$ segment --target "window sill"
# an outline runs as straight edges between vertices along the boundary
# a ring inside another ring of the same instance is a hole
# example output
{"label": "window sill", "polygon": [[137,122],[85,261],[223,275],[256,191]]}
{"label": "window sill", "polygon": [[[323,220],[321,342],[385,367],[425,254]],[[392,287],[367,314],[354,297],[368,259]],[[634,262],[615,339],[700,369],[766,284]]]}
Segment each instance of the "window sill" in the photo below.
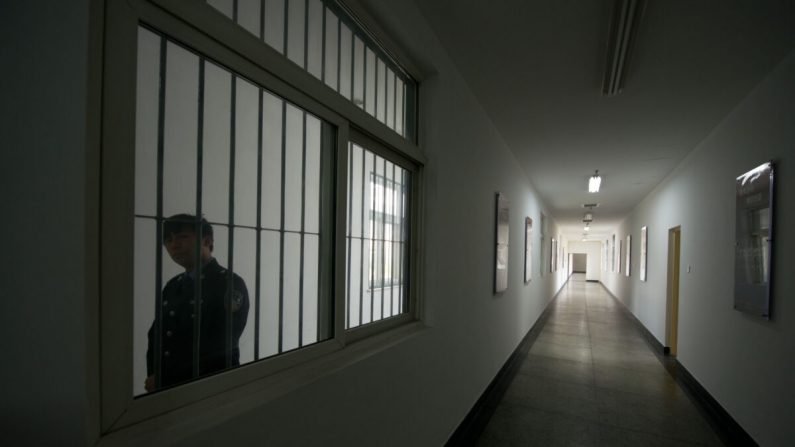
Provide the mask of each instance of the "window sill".
{"label": "window sill", "polygon": [[256,380],[192,404],[152,418],[136,424],[104,435],[99,442],[99,446],[136,445],[169,445],[187,437],[223,423],[336,372],[355,364],[423,333],[430,329],[420,321],[414,321],[373,336],[349,344],[342,349]]}

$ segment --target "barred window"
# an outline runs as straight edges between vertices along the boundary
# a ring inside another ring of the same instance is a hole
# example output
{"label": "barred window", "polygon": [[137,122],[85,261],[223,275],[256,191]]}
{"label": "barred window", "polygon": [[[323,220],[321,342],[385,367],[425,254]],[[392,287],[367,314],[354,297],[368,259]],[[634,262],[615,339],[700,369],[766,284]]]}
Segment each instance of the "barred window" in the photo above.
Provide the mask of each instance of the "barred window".
{"label": "barred window", "polygon": [[400,135],[410,140],[414,138],[414,98],[417,84],[370,35],[363,30],[339,2],[330,0],[207,0],[208,4],[296,64]]}

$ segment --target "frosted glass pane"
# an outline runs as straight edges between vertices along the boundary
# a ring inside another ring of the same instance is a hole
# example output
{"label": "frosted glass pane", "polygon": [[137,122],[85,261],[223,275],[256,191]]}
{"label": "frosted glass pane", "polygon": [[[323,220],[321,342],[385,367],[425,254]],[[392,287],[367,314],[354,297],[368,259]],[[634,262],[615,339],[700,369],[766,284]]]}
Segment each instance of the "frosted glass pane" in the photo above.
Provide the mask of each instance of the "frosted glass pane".
{"label": "frosted glass pane", "polygon": [[288,23],[287,52],[288,58],[300,66],[305,68],[304,57],[305,33],[305,0],[287,0]]}
{"label": "frosted glass pane", "polygon": [[228,261],[229,239],[229,227],[222,225],[213,225],[214,235],[214,248],[211,255],[216,259],[219,264],[225,267],[229,265]]}
{"label": "frosted glass pane", "polygon": [[284,181],[285,187],[285,205],[284,227],[286,230],[301,231],[301,198],[303,178],[302,174],[303,168],[303,137],[304,113],[295,107],[288,104],[286,110],[286,132],[285,177]]}
{"label": "frosted glass pane", "polygon": [[405,85],[401,79],[397,78],[396,81],[396,118],[395,129],[398,134],[404,135],[404,131],[405,117],[404,113],[405,97]]}
{"label": "frosted glass pane", "polygon": [[366,49],[365,72],[365,109],[367,113],[374,116],[375,115],[376,101],[376,69],[377,71],[376,57],[373,51],[368,48]]}
{"label": "frosted glass pane", "polygon": [[338,46],[339,20],[330,10],[326,10],[326,17],[325,53],[325,81],[327,85],[336,90],[338,89],[338,54],[339,50]]}
{"label": "frosted glass pane", "polygon": [[256,262],[256,232],[252,229],[246,229],[236,228],[234,231],[234,262],[233,269],[234,273],[241,277],[245,284],[248,292],[249,304],[249,309],[245,327],[239,340],[240,360],[240,364],[242,364],[254,361],[255,308]]}
{"label": "frosted glass pane", "polygon": [[320,225],[319,219],[320,195],[320,165],[321,143],[321,121],[307,114],[306,127],[305,194],[304,228],[306,232],[313,233],[318,233]]}
{"label": "frosted glass pane", "polygon": [[234,191],[235,195],[235,225],[241,225],[253,227],[257,224],[257,174],[258,152],[259,112],[259,89],[252,84],[238,77],[237,81],[236,104],[236,110],[235,181]]}
{"label": "frosted glass pane", "polygon": [[236,0],[238,9],[237,18],[238,24],[255,36],[260,37],[260,30],[261,12],[260,8],[261,4],[261,0]]}
{"label": "frosted glass pane", "polygon": [[282,136],[283,100],[263,91],[263,124],[262,189],[262,210],[261,223],[264,228],[279,229],[281,225],[282,175]]}
{"label": "frosted glass pane", "polygon": [[352,35],[350,29],[341,23],[340,38],[340,84],[339,93],[347,99],[351,99],[352,79]]}
{"label": "frosted glass pane", "polygon": [[361,40],[354,36],[354,53],[353,57],[354,71],[353,76],[354,80],[353,85],[354,88],[353,93],[353,103],[362,109],[364,106],[364,55],[365,55],[363,42]]}
{"label": "frosted glass pane", "polygon": [[302,345],[312,344],[318,341],[318,307],[319,301],[318,285],[319,239],[317,236],[305,235],[304,240],[303,279],[303,304]]}
{"label": "frosted glass pane", "polygon": [[135,213],[141,215],[156,215],[158,127],[159,103],[160,37],[139,26],[138,41],[136,112],[136,144],[135,167]]}
{"label": "frosted glass pane", "polygon": [[308,0],[308,18],[307,41],[307,71],[320,80],[322,71],[323,31],[323,5],[321,0]]}
{"label": "frosted glass pane", "polygon": [[371,243],[370,239],[362,239],[363,251],[363,255],[361,261],[361,274],[363,275],[362,284],[362,294],[361,298],[362,302],[362,316],[360,324],[365,324],[372,321],[372,308],[371,283],[372,280],[369,261],[371,248]]}
{"label": "frosted glass pane", "polygon": [[362,229],[362,237],[366,238],[370,238],[371,232],[371,225],[368,217],[370,213],[370,210],[374,208],[374,197],[371,190],[371,182],[375,167],[375,157],[368,151],[364,151],[364,160],[362,185],[364,197],[363,200],[364,225]]}
{"label": "frosted glass pane", "polygon": [[395,118],[395,73],[391,69],[387,68],[386,85],[386,122],[387,126],[394,130],[395,126],[394,122]]}
{"label": "frosted glass pane", "polygon": [[134,271],[133,294],[134,311],[133,318],[133,395],[145,394],[144,384],[147,374],[146,354],[148,345],[148,330],[154,321],[155,313],[156,290],[155,285],[156,251],[158,244],[156,237],[156,222],[152,219],[135,218],[134,247]]}
{"label": "frosted glass pane", "polygon": [[198,74],[199,57],[170,42],[167,47],[164,140],[163,193],[163,211],[165,216],[181,213],[195,214],[196,203],[197,135],[198,107]]}
{"label": "frosted glass pane", "polygon": [[232,74],[212,63],[205,63],[205,74],[204,113],[202,189],[202,213],[210,222],[229,222],[229,187],[230,141],[231,94]]}
{"label": "frosted glass pane", "polygon": [[227,17],[231,19],[233,15],[233,4],[234,0],[208,0],[207,3],[219,11]]}
{"label": "frosted glass pane", "polygon": [[284,55],[284,36],[285,14],[285,0],[265,0],[264,32],[265,36],[265,42],[280,53]]}
{"label": "frosted glass pane", "polygon": [[362,287],[362,275],[361,254],[362,244],[360,239],[355,238],[350,240],[350,249],[348,253],[349,257],[348,284],[348,291],[347,295],[348,299],[349,327],[355,327],[360,325],[360,306]]}
{"label": "frosted glass pane", "polygon": [[351,180],[350,191],[351,216],[349,224],[350,232],[353,237],[362,237],[362,216],[364,204],[363,200],[363,179],[364,161],[362,148],[356,145],[352,145],[350,158],[352,162],[350,176]]}
{"label": "frosted glass pane", "polygon": [[282,313],[283,317],[282,335],[283,339],[282,350],[286,351],[297,348],[299,344],[298,336],[299,328],[300,270],[301,257],[300,244],[300,234],[284,233],[284,259],[283,272],[284,282],[283,305]]}
{"label": "frosted glass pane", "polygon": [[260,358],[264,358],[278,353],[279,325],[279,317],[280,313],[279,304],[280,249],[280,233],[272,231],[263,231],[261,235],[260,278],[260,317],[259,340]]}
{"label": "frosted glass pane", "polygon": [[386,65],[381,59],[377,59],[377,70],[376,74],[377,76],[376,89],[377,93],[376,100],[376,116],[378,120],[384,123],[386,119]]}

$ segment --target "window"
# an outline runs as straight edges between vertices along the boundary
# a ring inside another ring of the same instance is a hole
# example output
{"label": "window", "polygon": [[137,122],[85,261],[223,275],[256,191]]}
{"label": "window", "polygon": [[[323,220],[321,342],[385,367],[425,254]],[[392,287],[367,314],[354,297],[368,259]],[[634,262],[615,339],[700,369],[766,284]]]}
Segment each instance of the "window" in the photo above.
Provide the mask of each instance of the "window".
{"label": "window", "polygon": [[414,138],[413,123],[415,116],[414,99],[417,84],[405,72],[371,37],[360,28],[341,3],[330,0],[207,0],[208,4],[315,77],[400,135],[409,139]]}
{"label": "window", "polygon": [[417,213],[423,156],[412,142],[416,84],[335,2],[309,0],[174,2],[166,0],[133,0],[107,3],[104,63],[101,225],[101,428],[104,434],[200,401],[344,348],[346,344],[418,319],[416,287]]}

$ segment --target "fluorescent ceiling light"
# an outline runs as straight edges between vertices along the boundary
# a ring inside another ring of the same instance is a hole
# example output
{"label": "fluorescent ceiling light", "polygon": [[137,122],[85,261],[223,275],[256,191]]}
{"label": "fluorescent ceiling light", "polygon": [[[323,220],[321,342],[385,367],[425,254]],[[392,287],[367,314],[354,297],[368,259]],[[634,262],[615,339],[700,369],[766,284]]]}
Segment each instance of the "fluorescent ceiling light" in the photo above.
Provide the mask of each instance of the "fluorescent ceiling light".
{"label": "fluorescent ceiling light", "polygon": [[589,226],[585,226],[584,229],[584,231],[587,231],[585,232],[589,231],[590,227],[589,229]]}
{"label": "fluorescent ceiling light", "polygon": [[625,83],[632,54],[637,38],[639,26],[645,9],[646,0],[615,0],[612,20],[611,20],[608,39],[607,56],[602,91],[605,96],[614,96],[621,92]]}
{"label": "fluorescent ceiling light", "polygon": [[599,192],[601,183],[601,178],[598,174],[598,169],[594,175],[590,177],[589,182],[589,193],[595,193]]}

